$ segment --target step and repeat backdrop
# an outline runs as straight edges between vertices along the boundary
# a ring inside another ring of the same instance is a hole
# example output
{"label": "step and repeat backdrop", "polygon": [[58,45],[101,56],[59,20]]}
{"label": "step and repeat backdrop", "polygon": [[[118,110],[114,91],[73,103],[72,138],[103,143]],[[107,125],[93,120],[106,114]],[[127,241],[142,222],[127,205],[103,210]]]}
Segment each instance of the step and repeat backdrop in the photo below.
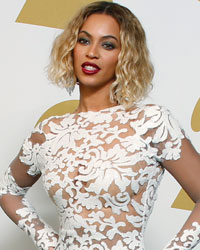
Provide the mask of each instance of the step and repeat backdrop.
{"label": "step and repeat backdrop", "polygon": [[[0,76],[1,80],[0,89],[0,136],[1,140],[0,147],[0,175],[2,175],[19,150],[23,140],[40,119],[53,115],[72,111],[77,104],[79,97],[78,87],[70,97],[64,89],[60,89],[48,81],[46,70],[53,41],[74,13],[83,5],[94,1],[84,0],[69,1],[65,0],[18,0],[16,1],[1,1],[0,16],[1,37],[0,42]],[[163,105],[168,108],[179,121],[196,148],[200,153],[200,0],[170,0],[166,1],[154,0],[116,0],[116,2],[127,7],[139,18],[145,29],[153,63],[155,67],[154,88],[145,102]],[[158,197],[154,210],[147,227],[145,244],[147,250],[160,250],[180,228],[188,216],[193,206],[192,202],[187,196],[176,181],[167,173],[166,173],[159,190]],[[29,238],[16,226],[8,218],[0,208],[0,250],[32,250],[36,248]],[[46,221],[58,229],[58,220],[55,208],[43,190],[40,181],[30,190],[28,197]],[[196,246],[195,250],[200,250],[200,246]]]}

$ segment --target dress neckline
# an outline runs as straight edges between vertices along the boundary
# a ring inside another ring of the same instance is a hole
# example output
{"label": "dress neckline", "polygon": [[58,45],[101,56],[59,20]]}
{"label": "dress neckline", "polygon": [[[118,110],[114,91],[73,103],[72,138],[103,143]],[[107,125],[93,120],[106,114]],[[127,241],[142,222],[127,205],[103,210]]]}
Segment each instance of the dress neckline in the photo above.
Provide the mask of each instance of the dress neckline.
{"label": "dress neckline", "polygon": [[71,113],[71,115],[77,115],[79,116],[89,114],[96,114],[105,113],[109,113],[107,112],[111,113],[115,112],[119,110],[123,110],[126,109],[122,106],[124,105],[118,105],[114,106],[98,110],[99,111],[87,110],[89,111],[84,111],[76,113]]}

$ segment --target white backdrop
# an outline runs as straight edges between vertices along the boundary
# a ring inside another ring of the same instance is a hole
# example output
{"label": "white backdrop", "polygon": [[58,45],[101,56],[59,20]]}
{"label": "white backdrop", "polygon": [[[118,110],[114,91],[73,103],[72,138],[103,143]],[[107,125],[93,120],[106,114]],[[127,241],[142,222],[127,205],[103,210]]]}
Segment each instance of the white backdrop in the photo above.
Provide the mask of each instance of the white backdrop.
{"label": "white backdrop", "polygon": [[[1,33],[0,46],[0,73],[1,78],[0,93],[0,136],[1,140],[0,147],[0,174],[1,176],[18,151],[24,138],[33,127],[40,116],[50,107],[65,100],[79,99],[77,88],[70,98],[65,91],[50,84],[46,78],[45,67],[48,63],[48,58],[53,40],[60,31],[56,29],[19,23],[14,23],[26,0],[18,0],[16,1],[1,1],[0,16],[0,29]],[[154,0],[118,0],[117,2],[131,9],[141,21],[147,33],[148,42],[156,72],[154,80],[154,88],[146,102],[158,103],[169,108],[185,129],[198,151],[200,151],[199,139],[200,133],[193,133],[190,124],[191,116],[195,105],[200,95],[200,80],[199,67],[200,51],[199,47],[200,43],[200,2],[196,0],[170,0],[166,1]],[[146,237],[146,250],[160,250],[179,229],[189,214],[188,211],[170,208],[172,203],[178,194],[180,187],[170,175],[166,174],[160,186],[158,199],[147,228]],[[35,248],[26,235],[9,220],[0,209],[0,250],[34,250]],[[41,215],[51,224],[57,228],[57,219],[54,207],[48,199],[39,182],[30,190],[29,197]],[[200,250],[200,246],[196,246],[195,250]]]}

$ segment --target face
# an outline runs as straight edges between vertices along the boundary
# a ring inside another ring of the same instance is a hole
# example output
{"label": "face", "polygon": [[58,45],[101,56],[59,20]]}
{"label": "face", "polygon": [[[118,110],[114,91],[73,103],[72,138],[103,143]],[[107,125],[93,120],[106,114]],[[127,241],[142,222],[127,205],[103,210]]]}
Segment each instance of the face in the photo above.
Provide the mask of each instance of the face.
{"label": "face", "polygon": [[102,14],[93,14],[89,16],[80,30],[77,43],[75,46],[73,53],[74,65],[75,74],[78,79],[80,86],[86,86],[92,88],[98,87],[109,86],[115,79],[115,70],[118,60],[118,56],[120,52],[120,28],[118,24],[114,18],[108,15]]}

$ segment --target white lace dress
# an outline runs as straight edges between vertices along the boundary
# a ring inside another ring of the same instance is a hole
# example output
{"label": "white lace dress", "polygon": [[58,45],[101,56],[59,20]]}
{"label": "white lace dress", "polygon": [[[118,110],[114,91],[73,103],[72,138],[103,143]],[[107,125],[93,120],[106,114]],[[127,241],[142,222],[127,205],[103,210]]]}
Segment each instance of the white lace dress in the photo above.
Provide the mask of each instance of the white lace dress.
{"label": "white lace dress", "polygon": [[[33,176],[41,175],[44,187],[57,208],[59,213],[60,228],[58,233],[43,221],[25,198],[22,199],[22,206],[15,211],[19,218],[17,224],[31,236],[38,249],[48,250],[48,246],[55,246],[55,250],[144,250],[144,231],[156,197],[156,191],[164,172],[162,162],[166,160],[176,160],[180,158],[182,141],[185,137],[183,132],[167,110],[157,105],[141,105],[135,106],[132,110],[126,111],[121,105],[95,112],[91,111],[49,118],[39,125],[24,142],[19,158],[20,163],[18,169],[26,167],[28,175]],[[8,194],[24,196],[28,188],[22,188],[18,186],[9,167],[0,188],[0,196]],[[189,235],[193,237],[193,242],[189,248],[180,248],[186,240],[175,238],[166,249],[192,249],[198,240],[199,226],[194,224]],[[178,244],[179,248],[174,247]]]}

